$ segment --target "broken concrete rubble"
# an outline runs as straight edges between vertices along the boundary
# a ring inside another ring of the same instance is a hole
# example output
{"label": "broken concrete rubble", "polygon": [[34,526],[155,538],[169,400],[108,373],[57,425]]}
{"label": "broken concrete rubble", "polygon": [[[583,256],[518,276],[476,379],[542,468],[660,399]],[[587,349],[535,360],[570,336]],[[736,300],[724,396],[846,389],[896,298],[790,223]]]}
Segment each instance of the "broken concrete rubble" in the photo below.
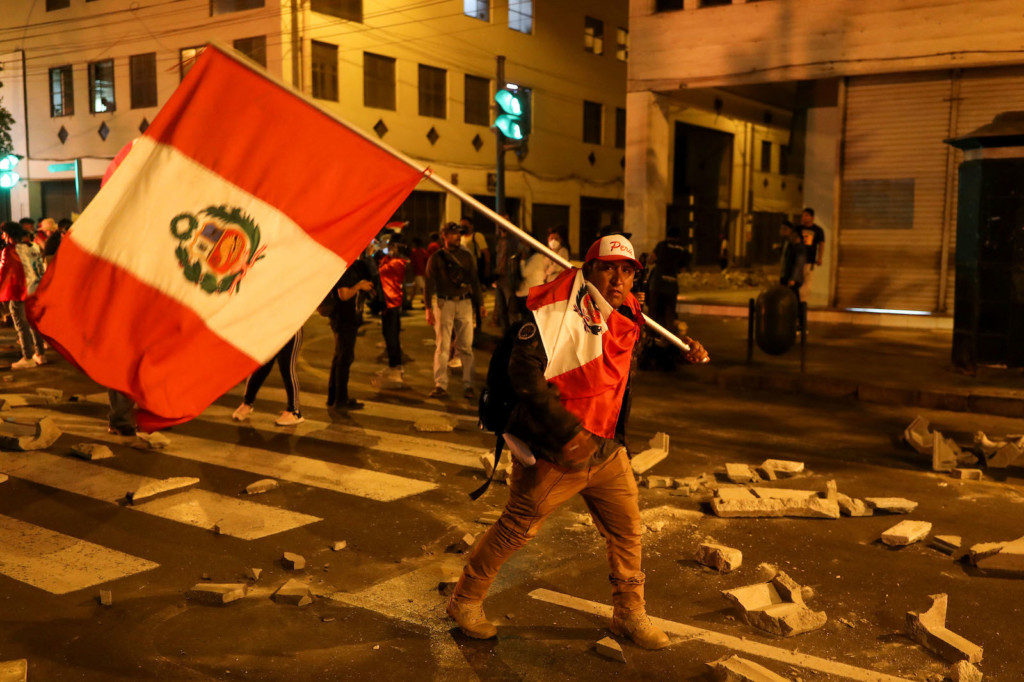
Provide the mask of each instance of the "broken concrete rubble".
{"label": "broken concrete rubble", "polygon": [[282,558],[282,563],[285,568],[291,570],[301,570],[305,568],[306,562],[304,557],[295,553],[288,552],[284,552]]}
{"label": "broken concrete rubble", "polygon": [[781,478],[794,476],[804,472],[806,466],[803,462],[787,460],[767,459],[759,467],[766,472],[773,472],[774,476]]}
{"label": "broken concrete rubble", "polygon": [[906,546],[923,540],[930,532],[932,527],[932,523],[921,521],[905,520],[890,528],[881,534],[881,540],[885,545],[896,547]]}
{"label": "broken concrete rubble", "polygon": [[210,605],[225,605],[241,599],[246,595],[247,589],[245,583],[212,583],[202,582],[197,584],[185,594],[187,599]]}
{"label": "broken concrete rubble", "polygon": [[271,598],[276,602],[298,606],[304,606],[312,603],[312,598],[308,584],[302,582],[296,579],[290,579],[276,591],[275,591]]}
{"label": "broken concrete rubble", "polygon": [[459,576],[455,575],[445,579],[439,582],[437,588],[440,595],[447,597],[452,594],[459,579]]}
{"label": "broken concrete rubble", "polygon": [[8,476],[5,474],[0,473],[0,483],[3,483],[9,480]]}
{"label": "broken concrete rubble", "polygon": [[986,572],[996,575],[1024,576],[1024,537],[1012,541],[991,543],[983,543],[972,546],[969,551],[969,559],[972,564]]}
{"label": "broken concrete rubble", "polygon": [[1024,464],[1024,458],[1022,458],[1022,449],[1018,444],[1008,442],[1001,445],[994,453],[986,456],[986,465],[990,468],[1006,468],[1010,466]]}
{"label": "broken concrete rubble", "polygon": [[921,454],[930,455],[933,453],[934,441],[934,436],[929,427],[929,421],[918,415],[904,431],[904,440],[914,449]]}
{"label": "broken concrete rubble", "polygon": [[80,443],[71,447],[71,454],[82,459],[89,460],[100,460],[110,458],[114,456],[110,448],[106,445],[91,443]]}
{"label": "broken concrete rubble", "polygon": [[960,467],[952,469],[952,476],[957,479],[964,480],[971,480],[978,481],[983,480],[983,473],[980,469],[964,468],[958,468]]}
{"label": "broken concrete rubble", "polygon": [[913,512],[919,503],[903,498],[888,498],[870,497],[863,500],[876,512],[883,512],[895,514],[905,514]]}
{"label": "broken concrete rubble", "polygon": [[331,549],[336,552],[345,549],[347,546],[347,541],[337,541],[333,542]]}
{"label": "broken concrete rubble", "polygon": [[740,550],[713,543],[704,543],[699,546],[696,559],[701,564],[715,569],[722,573],[728,573],[739,568],[742,563],[742,554]]}
{"label": "broken concrete rubble", "polygon": [[741,484],[756,482],[761,481],[760,477],[752,467],[746,464],[736,463],[725,463],[725,475],[728,480],[734,483]]}
{"label": "broken concrete rubble", "polygon": [[113,604],[112,591],[108,590],[100,590],[97,599],[100,604],[108,607]]}
{"label": "broken concrete rubble", "polygon": [[706,664],[718,682],[791,682],[788,678],[783,677],[760,665],[736,655],[731,655]]}
{"label": "broken concrete rubble", "polygon": [[617,662],[626,663],[626,660],[620,644],[610,637],[606,637],[594,643],[594,648],[597,653],[603,657]]}
{"label": "broken concrete rubble", "polygon": [[498,521],[501,516],[502,512],[501,510],[491,510],[493,511],[484,512],[481,516],[476,519],[476,522],[483,525],[492,525]]}
{"label": "broken concrete rubble", "polygon": [[641,475],[667,457],[669,452],[669,438],[667,434],[659,432],[649,440],[649,448],[631,458],[631,466],[632,470],[635,475]]}
{"label": "broken concrete rubble", "polygon": [[932,459],[932,467],[933,471],[944,472],[950,471],[958,464],[958,457],[961,451],[959,447],[953,440],[946,438],[939,432],[935,432],[933,440]]}
{"label": "broken concrete rubble", "polygon": [[856,499],[844,494],[840,493],[836,495],[841,514],[852,517],[867,517],[873,515],[873,511],[862,499]]}
{"label": "broken concrete rubble", "polygon": [[805,605],[800,585],[795,582],[785,573],[780,571],[768,582],[722,591],[723,595],[737,606],[741,617],[747,624],[773,634],[788,637],[821,628],[827,620],[826,613],[813,611]]}
{"label": "broken concrete rubble", "polygon": [[5,410],[12,408],[54,405],[59,401],[50,396],[35,394],[0,394],[0,409]]}
{"label": "broken concrete rubble", "polygon": [[448,547],[447,551],[454,553],[463,553],[469,550],[476,541],[476,536],[470,533],[466,533],[457,541]]}
{"label": "broken concrete rubble", "polygon": [[937,535],[932,538],[931,546],[936,549],[946,554],[952,554],[960,549],[962,541],[960,536],[942,535]]}
{"label": "broken concrete rubble", "polygon": [[645,487],[653,489],[658,488],[670,488],[674,487],[674,479],[667,476],[647,476],[643,482]]}
{"label": "broken concrete rubble", "polygon": [[[510,452],[504,448],[499,460],[497,471],[495,474],[495,479],[501,482],[506,482],[511,475],[512,469],[512,458]],[[479,460],[487,477],[491,477],[491,472],[494,468],[494,457],[493,452],[487,451],[480,455]]]}
{"label": "broken concrete rubble", "polygon": [[255,582],[259,580],[262,573],[264,569],[249,567],[246,572],[247,575],[251,580]]}
{"label": "broken concrete rubble", "polygon": [[983,674],[971,663],[965,660],[961,660],[951,666],[949,673],[949,678],[954,682],[982,682]]}
{"label": "broken concrete rubble", "polygon": [[444,416],[439,415],[437,416],[426,416],[418,418],[414,423],[414,427],[417,431],[424,432],[450,432],[454,430],[455,425],[452,420]]}
{"label": "broken concrete rubble", "polygon": [[27,674],[28,670],[27,659],[16,659],[18,660],[0,661],[0,682],[27,682]]}
{"label": "broken concrete rubble", "polygon": [[275,479],[268,478],[259,480],[248,485],[245,490],[246,494],[251,495],[261,494],[280,487],[278,483]]}
{"label": "broken concrete rubble", "polygon": [[[752,490],[737,486],[719,488],[711,502],[712,511],[718,516],[726,518],[759,517],[797,517],[838,519],[840,515],[838,500],[823,498],[811,491],[794,491],[786,489],[756,488]],[[757,492],[766,496],[761,497]]]}
{"label": "broken concrete rubble", "polygon": [[192,477],[174,477],[168,479],[148,481],[134,491],[129,491],[126,496],[127,501],[133,505],[139,504],[145,501],[149,501],[168,494],[181,492],[198,484],[200,479]]}
{"label": "broken concrete rubble", "polygon": [[11,451],[23,451],[40,450],[50,447],[60,437],[61,432],[51,417],[47,416],[37,420],[33,419],[5,419],[0,426],[0,450]]}
{"label": "broken concrete rubble", "polygon": [[948,599],[946,594],[931,595],[932,605],[926,612],[908,612],[906,616],[907,631],[910,637],[934,653],[951,662],[965,660],[971,663],[979,663],[982,659],[983,649],[965,638],[947,629],[945,624]]}
{"label": "broken concrete rubble", "polygon": [[135,445],[143,444],[150,449],[164,449],[170,444],[170,440],[164,435],[158,432],[146,433],[139,430],[136,434],[137,437]]}

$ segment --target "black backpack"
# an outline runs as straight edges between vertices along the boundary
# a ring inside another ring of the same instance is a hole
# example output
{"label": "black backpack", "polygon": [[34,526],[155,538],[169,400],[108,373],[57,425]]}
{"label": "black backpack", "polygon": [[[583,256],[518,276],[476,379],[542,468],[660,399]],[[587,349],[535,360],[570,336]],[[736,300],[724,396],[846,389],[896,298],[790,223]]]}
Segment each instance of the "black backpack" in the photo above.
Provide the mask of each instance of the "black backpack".
{"label": "black backpack", "polygon": [[523,323],[512,324],[499,341],[493,352],[489,363],[484,387],[479,398],[478,409],[479,425],[481,429],[492,432],[496,438],[494,453],[494,463],[490,477],[482,486],[470,494],[471,499],[476,500],[486,492],[495,474],[504,445],[503,435],[518,400],[514,391],[509,374],[509,364],[517,335]]}

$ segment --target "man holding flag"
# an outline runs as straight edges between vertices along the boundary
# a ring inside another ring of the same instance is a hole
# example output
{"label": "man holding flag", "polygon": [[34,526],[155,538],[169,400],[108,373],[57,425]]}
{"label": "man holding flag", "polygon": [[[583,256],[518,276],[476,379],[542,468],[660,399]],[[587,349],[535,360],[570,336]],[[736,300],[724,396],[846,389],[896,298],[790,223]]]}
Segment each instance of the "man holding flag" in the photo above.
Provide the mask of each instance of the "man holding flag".
{"label": "man holding flag", "polygon": [[[649,620],[645,610],[644,575],[641,569],[641,523],[636,485],[625,446],[625,428],[630,406],[629,383],[634,353],[644,323],[639,304],[631,292],[635,275],[641,266],[628,239],[620,234],[601,237],[588,250],[583,269],[568,269],[552,282],[531,289],[527,303],[536,320],[519,328],[508,371],[518,400],[506,432],[527,445],[537,462],[527,467],[516,458],[510,483],[510,498],[501,517],[472,549],[462,575],[448,603],[447,612],[467,636],[483,639],[494,637],[498,631],[485,615],[481,604],[501,565],[537,533],[545,518],[577,493],[582,495],[607,545],[614,609],[611,628],[616,635],[628,637],[645,649],[660,649],[670,644],[667,636]],[[707,362],[707,353],[699,343],[685,338],[690,348],[685,357],[691,363]]]}

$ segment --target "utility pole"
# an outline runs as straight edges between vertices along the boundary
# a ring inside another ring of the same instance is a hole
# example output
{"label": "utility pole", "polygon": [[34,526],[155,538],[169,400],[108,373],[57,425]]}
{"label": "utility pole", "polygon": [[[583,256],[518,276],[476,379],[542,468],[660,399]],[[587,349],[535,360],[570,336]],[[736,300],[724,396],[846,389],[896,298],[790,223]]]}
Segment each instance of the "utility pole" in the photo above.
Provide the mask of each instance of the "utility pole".
{"label": "utility pole", "polygon": [[[499,215],[505,215],[505,137],[499,128],[495,125],[496,143],[496,171],[495,194],[495,212]],[[505,56],[499,55],[497,59],[497,72],[496,89],[499,90],[505,87]]]}

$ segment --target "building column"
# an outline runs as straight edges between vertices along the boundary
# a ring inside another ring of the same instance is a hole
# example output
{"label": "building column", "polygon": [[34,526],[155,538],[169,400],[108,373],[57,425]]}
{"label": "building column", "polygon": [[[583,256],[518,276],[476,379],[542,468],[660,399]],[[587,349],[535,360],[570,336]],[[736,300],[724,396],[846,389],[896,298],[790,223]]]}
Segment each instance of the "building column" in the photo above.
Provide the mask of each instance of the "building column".
{"label": "building column", "polygon": [[632,242],[639,253],[650,252],[656,243],[664,237],[670,182],[670,123],[661,104],[659,95],[648,91],[627,93],[627,113],[624,223],[626,230],[633,233]]}

